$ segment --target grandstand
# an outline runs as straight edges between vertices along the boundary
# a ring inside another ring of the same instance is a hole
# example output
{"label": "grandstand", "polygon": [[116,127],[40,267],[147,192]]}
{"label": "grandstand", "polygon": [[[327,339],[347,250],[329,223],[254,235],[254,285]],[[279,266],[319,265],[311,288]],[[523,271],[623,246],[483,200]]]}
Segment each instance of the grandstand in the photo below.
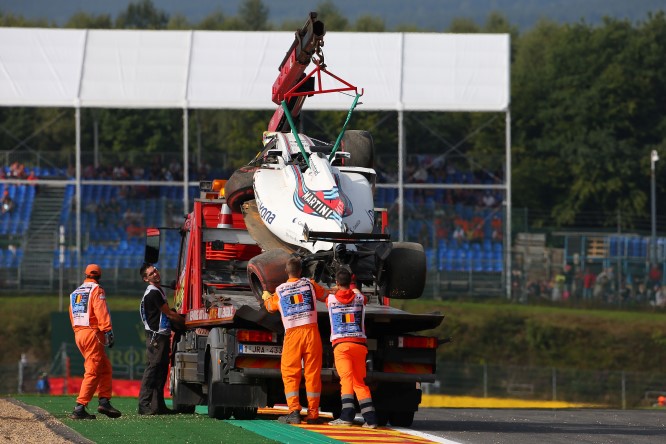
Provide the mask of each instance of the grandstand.
{"label": "grandstand", "polygon": [[[82,243],[81,258],[77,259],[75,238],[76,228],[74,183],[62,169],[27,167],[42,175],[36,184],[0,183],[0,193],[7,191],[16,204],[14,211],[0,216],[0,278],[3,290],[52,291],[63,285],[67,291],[82,279],[78,274],[83,265],[94,261],[103,267],[105,288],[113,292],[139,292],[143,284],[136,273],[143,260],[145,227],[162,227],[164,233],[160,266],[169,280],[175,277],[180,237],[177,229],[183,221],[183,188],[178,184],[140,186],[127,182],[96,185],[92,180],[82,185],[81,220]],[[504,272],[504,242],[493,237],[503,220],[502,208],[448,203],[443,194],[432,193],[431,201],[426,201],[421,193],[411,190],[405,194],[405,206],[409,208],[405,222],[405,240],[422,243],[426,253],[428,276],[426,292],[437,298],[460,294],[502,295],[502,276]],[[561,262],[552,264],[554,268],[569,263],[593,268],[596,272],[611,265],[640,280],[647,272],[650,238],[634,234],[556,233],[564,237],[564,250]],[[376,189],[376,207],[389,208],[389,227],[392,238],[397,239],[397,188],[383,187]],[[657,258],[662,267],[666,256],[666,238],[658,238],[657,243]],[[456,225],[464,225],[469,233],[477,232],[478,236],[459,239],[453,235]],[[550,270],[543,270],[543,247],[536,256],[537,266],[542,268],[541,274],[548,278]],[[190,201],[199,194],[197,186],[189,186],[188,193]],[[524,254],[516,245],[513,254]],[[60,226],[63,230],[63,243],[59,238]],[[528,265],[522,264],[525,273]]]}

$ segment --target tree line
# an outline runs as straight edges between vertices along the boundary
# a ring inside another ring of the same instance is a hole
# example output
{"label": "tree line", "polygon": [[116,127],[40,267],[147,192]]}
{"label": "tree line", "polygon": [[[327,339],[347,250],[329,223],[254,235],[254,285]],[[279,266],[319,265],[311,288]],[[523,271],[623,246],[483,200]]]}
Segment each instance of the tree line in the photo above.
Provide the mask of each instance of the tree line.
{"label": "tree line", "polygon": [[[649,231],[651,150],[657,150],[664,160],[655,163],[658,207],[664,200],[665,182],[662,178],[666,152],[666,13],[657,10],[638,22],[606,18],[598,26],[582,22],[560,24],[544,19],[522,33],[499,12],[491,13],[482,25],[463,17],[452,21],[447,33],[509,33],[511,37],[512,195],[514,207],[528,208],[531,227],[617,227]],[[487,113],[441,113],[415,112],[405,115],[406,143],[410,154],[437,155],[458,152],[458,168],[501,172],[504,160],[504,117]],[[168,151],[179,152],[182,146],[181,110],[133,110],[87,109],[82,110],[82,146],[89,151],[95,142],[103,152],[119,155],[135,149],[137,157]],[[158,10],[150,0],[142,0],[131,4],[116,17],[78,12],[63,27],[97,29],[296,30],[305,19],[275,24],[270,23],[268,2],[245,0],[234,17],[216,9],[198,23],[190,23],[185,16]],[[238,167],[253,157],[272,111],[238,111],[192,110],[190,121],[190,146],[199,146],[210,164],[224,159],[225,167]],[[0,110],[0,144],[3,150],[22,149],[60,153],[64,162],[73,162],[73,115],[66,109],[4,108]],[[386,31],[425,32],[408,23],[388,30],[379,16],[365,15],[350,23],[329,0],[315,7],[329,31],[382,32]],[[363,112],[361,107],[352,120],[352,127],[372,130],[378,155],[396,153],[398,133],[394,112]],[[324,140],[334,140],[344,118],[344,112],[305,112],[302,122],[308,134]],[[22,17],[0,12],[1,27],[54,27],[46,20],[27,20]],[[658,216],[658,227],[664,227],[666,217]]]}

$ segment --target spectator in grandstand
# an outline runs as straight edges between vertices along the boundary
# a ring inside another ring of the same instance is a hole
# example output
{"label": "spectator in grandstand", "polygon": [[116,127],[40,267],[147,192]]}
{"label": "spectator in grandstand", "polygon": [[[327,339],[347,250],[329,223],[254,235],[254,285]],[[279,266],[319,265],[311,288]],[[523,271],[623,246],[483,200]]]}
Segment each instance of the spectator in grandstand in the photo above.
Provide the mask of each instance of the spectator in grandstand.
{"label": "spectator in grandstand", "polygon": [[15,162],[10,165],[10,176],[13,178],[20,179],[24,179],[26,176],[25,170],[25,166],[21,163],[17,162]]}
{"label": "spectator in grandstand", "polygon": [[649,291],[654,292],[656,287],[661,286],[662,282],[662,273],[661,269],[658,264],[652,262],[650,269],[648,273],[648,287]]}
{"label": "spectator in grandstand", "polygon": [[575,271],[573,265],[566,263],[564,270],[564,274],[565,278],[563,294],[563,300],[567,301],[572,294],[574,286],[574,277]]}
{"label": "spectator in grandstand", "polygon": [[613,272],[612,267],[607,267],[609,268],[604,269],[597,275],[593,292],[594,299],[598,301],[607,302],[609,295],[611,287]]}
{"label": "spectator in grandstand", "polygon": [[552,294],[551,292],[552,301],[557,302],[562,301],[565,283],[565,277],[563,271],[559,268],[553,279],[552,286]]}
{"label": "spectator in grandstand", "polygon": [[113,168],[112,175],[114,180],[128,180],[130,179],[130,175],[127,168],[123,165],[118,165]]}
{"label": "spectator in grandstand", "polygon": [[650,297],[650,305],[657,307],[662,307],[666,306],[666,293],[663,287],[658,285],[653,288],[652,294]]}
{"label": "spectator in grandstand", "polygon": [[26,180],[31,181],[37,180],[38,179],[35,173],[34,169],[32,169],[26,178]]}
{"label": "spectator in grandstand", "polygon": [[12,212],[15,208],[15,203],[11,197],[9,195],[9,191],[5,190],[3,194],[3,197],[1,203],[1,210],[2,214],[7,214]]}
{"label": "spectator in grandstand", "polygon": [[466,235],[464,230],[462,226],[456,223],[455,228],[453,234],[453,239],[454,243],[459,246],[463,244],[466,240]]}
{"label": "spectator in grandstand", "polygon": [[502,242],[503,238],[502,222],[498,214],[494,214],[491,222],[492,232],[491,236],[493,242]]}
{"label": "spectator in grandstand", "polygon": [[469,225],[468,239],[473,243],[482,243],[484,235],[483,232],[484,219],[476,212]]}
{"label": "spectator in grandstand", "polygon": [[444,211],[440,209],[435,211],[434,228],[437,241],[438,240],[446,240],[449,235],[449,231],[445,217],[446,216]]}
{"label": "spectator in grandstand", "polygon": [[495,206],[496,204],[496,200],[494,196],[490,190],[486,190],[482,199],[483,204],[486,208],[490,208]]}
{"label": "spectator in grandstand", "polygon": [[595,285],[596,280],[596,276],[593,272],[590,266],[588,266],[583,277],[583,296],[584,300],[588,301],[592,299],[593,293],[593,289]]}
{"label": "spectator in grandstand", "polygon": [[626,306],[631,300],[631,291],[627,281],[623,279],[621,280],[618,292],[618,303],[623,306]]}
{"label": "spectator in grandstand", "polygon": [[638,282],[635,298],[636,303],[641,304],[645,304],[648,300],[648,296],[646,286],[644,282]]}

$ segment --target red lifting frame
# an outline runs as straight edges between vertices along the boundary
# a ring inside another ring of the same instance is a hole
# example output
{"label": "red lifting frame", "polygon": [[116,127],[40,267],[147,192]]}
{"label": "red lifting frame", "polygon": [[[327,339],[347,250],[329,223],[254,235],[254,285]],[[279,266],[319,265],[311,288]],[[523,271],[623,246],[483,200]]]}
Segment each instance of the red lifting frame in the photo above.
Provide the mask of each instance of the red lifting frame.
{"label": "red lifting frame", "polygon": [[[337,76],[329,71],[324,67],[318,65],[299,82],[284,94],[284,100],[288,100],[293,97],[306,96],[336,92],[353,91],[358,94],[358,88]],[[342,88],[335,88],[326,90],[322,89],[322,78],[321,74],[322,72],[332,77],[348,87]],[[317,75],[317,90],[313,91],[295,92],[308,79],[316,73]],[[363,89],[361,89],[360,95],[363,95]]]}

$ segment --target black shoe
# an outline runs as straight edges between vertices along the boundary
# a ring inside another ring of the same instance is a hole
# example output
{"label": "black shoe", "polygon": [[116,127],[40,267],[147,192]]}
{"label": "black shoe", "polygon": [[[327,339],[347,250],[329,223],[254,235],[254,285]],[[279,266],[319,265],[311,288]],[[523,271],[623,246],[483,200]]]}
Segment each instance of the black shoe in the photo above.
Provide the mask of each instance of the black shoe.
{"label": "black shoe", "polygon": [[178,414],[178,412],[174,410],[173,410],[166,407],[160,409],[155,413],[158,415],[173,415]]}
{"label": "black shoe", "polygon": [[295,410],[286,415],[281,416],[278,418],[278,422],[289,424],[301,424],[301,419],[300,412],[296,410]]}
{"label": "black shoe", "polygon": [[137,412],[138,414],[139,415],[157,415],[158,413],[159,412],[139,408]]}
{"label": "black shoe", "polygon": [[318,418],[310,418],[306,419],[306,423],[310,425],[319,425],[327,423],[327,422],[324,418],[320,417],[316,417]]}
{"label": "black shoe", "polygon": [[96,419],[96,416],[94,415],[89,414],[85,409],[85,407],[84,407],[80,409],[75,409],[69,416],[71,419],[78,420],[92,419]]}
{"label": "black shoe", "polygon": [[110,418],[117,418],[121,416],[122,415],[120,411],[114,408],[110,403],[111,402],[105,402],[107,403],[100,404],[97,409],[98,412],[103,414]]}

